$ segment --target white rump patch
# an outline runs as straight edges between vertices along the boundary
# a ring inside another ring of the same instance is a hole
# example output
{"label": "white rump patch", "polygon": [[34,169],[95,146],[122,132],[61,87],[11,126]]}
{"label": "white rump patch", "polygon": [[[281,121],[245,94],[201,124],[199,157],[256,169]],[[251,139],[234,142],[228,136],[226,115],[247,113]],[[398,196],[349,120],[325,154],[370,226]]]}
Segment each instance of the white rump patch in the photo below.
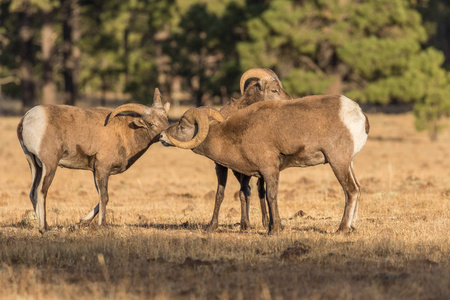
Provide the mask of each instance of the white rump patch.
{"label": "white rump patch", "polygon": [[366,142],[368,136],[365,131],[365,124],[366,120],[364,115],[361,109],[357,103],[344,96],[340,96],[340,101],[341,99],[340,117],[342,121],[348,129],[353,139],[354,149],[353,156],[355,156],[362,148]]}
{"label": "white rump patch", "polygon": [[28,111],[23,118],[23,132],[22,130],[23,143],[29,152],[39,156],[40,149],[41,145],[46,129],[47,119],[45,109],[41,106],[36,106]]}

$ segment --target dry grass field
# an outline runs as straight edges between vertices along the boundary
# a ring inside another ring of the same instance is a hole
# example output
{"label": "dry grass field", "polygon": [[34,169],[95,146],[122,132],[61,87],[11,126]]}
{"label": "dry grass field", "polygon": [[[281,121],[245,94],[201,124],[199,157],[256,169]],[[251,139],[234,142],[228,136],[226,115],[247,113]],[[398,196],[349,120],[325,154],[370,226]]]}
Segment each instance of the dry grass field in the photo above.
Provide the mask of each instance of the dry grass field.
{"label": "dry grass field", "polygon": [[413,118],[410,114],[396,115],[372,114],[369,141],[355,159],[355,169],[363,188],[357,232],[350,234],[335,234],[343,213],[344,197],[342,190],[328,165],[299,169],[289,169],[281,173],[279,199],[280,214],[286,229],[277,236],[268,236],[262,226],[255,179],[251,183],[253,194],[250,215],[253,228],[246,232],[239,232],[240,204],[234,196],[239,186],[230,172],[225,199],[221,209],[219,230],[211,235],[203,230],[212,214],[216,184],[214,165],[211,161],[190,151],[153,145],[126,173],[110,177],[110,201],[107,208],[107,228],[99,228],[94,224],[84,229],[76,229],[72,226],[98,202],[92,174],[86,171],[58,169],[47,199],[48,222],[51,230],[43,236],[38,232],[29,201],[30,171],[16,136],[17,117],[0,118],[0,299],[242,299],[450,299],[450,131],[444,132],[437,143],[431,143],[425,133],[416,133],[413,128]]}

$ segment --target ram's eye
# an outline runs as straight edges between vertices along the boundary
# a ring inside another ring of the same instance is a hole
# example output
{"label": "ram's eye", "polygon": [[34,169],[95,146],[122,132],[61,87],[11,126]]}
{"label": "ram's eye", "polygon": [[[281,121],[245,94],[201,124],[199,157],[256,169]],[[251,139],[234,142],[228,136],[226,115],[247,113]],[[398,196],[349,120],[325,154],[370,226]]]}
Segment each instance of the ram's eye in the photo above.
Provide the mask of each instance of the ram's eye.
{"label": "ram's eye", "polygon": [[279,93],[279,91],[275,89],[273,89],[272,92],[275,93]]}
{"label": "ram's eye", "polygon": [[150,122],[148,123],[150,127],[155,127],[156,125],[154,123]]}
{"label": "ram's eye", "polygon": [[179,128],[180,130],[184,130],[184,128],[180,123]]}

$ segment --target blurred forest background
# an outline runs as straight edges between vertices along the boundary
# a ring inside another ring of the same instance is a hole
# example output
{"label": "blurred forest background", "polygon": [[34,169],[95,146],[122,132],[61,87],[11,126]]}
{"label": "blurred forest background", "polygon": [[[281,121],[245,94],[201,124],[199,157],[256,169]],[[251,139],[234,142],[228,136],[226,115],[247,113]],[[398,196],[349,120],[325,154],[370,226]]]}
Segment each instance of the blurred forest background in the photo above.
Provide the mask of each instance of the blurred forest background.
{"label": "blurred forest background", "polygon": [[378,105],[408,105],[414,109],[417,130],[429,130],[431,138],[435,140],[450,111],[450,0],[290,0],[276,1],[236,0],[107,0],[0,0],[0,101],[4,103],[20,100],[22,113],[36,104],[52,103],[76,105],[84,99],[96,98],[102,106],[110,100],[150,103],[155,86],[159,87],[165,99],[177,105],[183,102],[190,105],[217,105],[227,102],[230,97],[238,97],[240,75],[249,68],[264,67],[273,69],[279,76],[286,90],[294,96],[328,93],[344,94],[362,104],[367,103]]}

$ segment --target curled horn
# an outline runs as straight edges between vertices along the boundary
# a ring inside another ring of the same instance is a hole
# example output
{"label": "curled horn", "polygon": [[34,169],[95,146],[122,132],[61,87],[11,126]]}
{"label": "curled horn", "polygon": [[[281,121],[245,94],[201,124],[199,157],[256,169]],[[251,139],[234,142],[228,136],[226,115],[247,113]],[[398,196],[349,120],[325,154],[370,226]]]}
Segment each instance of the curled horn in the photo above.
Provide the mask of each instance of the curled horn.
{"label": "curled horn", "polygon": [[275,72],[274,73],[271,69],[265,68],[253,68],[248,70],[241,76],[240,83],[240,87],[241,95],[243,95],[245,91],[245,84],[248,79],[254,77],[260,79],[261,81],[270,80],[275,80],[279,83],[281,88],[282,88],[282,84]]}
{"label": "curled horn", "polygon": [[187,119],[190,123],[194,124],[198,123],[198,132],[196,136],[192,140],[184,142],[175,139],[168,134],[167,133],[167,137],[172,144],[177,147],[184,149],[192,149],[196,147],[202,143],[206,138],[209,132],[209,122],[208,118],[211,117],[220,122],[222,122],[223,118],[220,113],[216,110],[209,107],[200,107],[202,108],[191,109],[185,113],[183,117]]}
{"label": "curled horn", "polygon": [[133,112],[137,113],[141,115],[150,114],[151,110],[152,109],[142,104],[130,103],[129,104],[125,104],[118,107],[110,114],[108,119],[107,120],[106,125],[108,125],[116,115],[121,114],[119,113],[130,111],[128,112]]}
{"label": "curled horn", "polygon": [[223,116],[222,116],[218,110],[207,107],[203,107],[205,108],[200,108],[207,110],[208,116],[209,117],[211,117],[219,122],[223,122],[224,120]]}

